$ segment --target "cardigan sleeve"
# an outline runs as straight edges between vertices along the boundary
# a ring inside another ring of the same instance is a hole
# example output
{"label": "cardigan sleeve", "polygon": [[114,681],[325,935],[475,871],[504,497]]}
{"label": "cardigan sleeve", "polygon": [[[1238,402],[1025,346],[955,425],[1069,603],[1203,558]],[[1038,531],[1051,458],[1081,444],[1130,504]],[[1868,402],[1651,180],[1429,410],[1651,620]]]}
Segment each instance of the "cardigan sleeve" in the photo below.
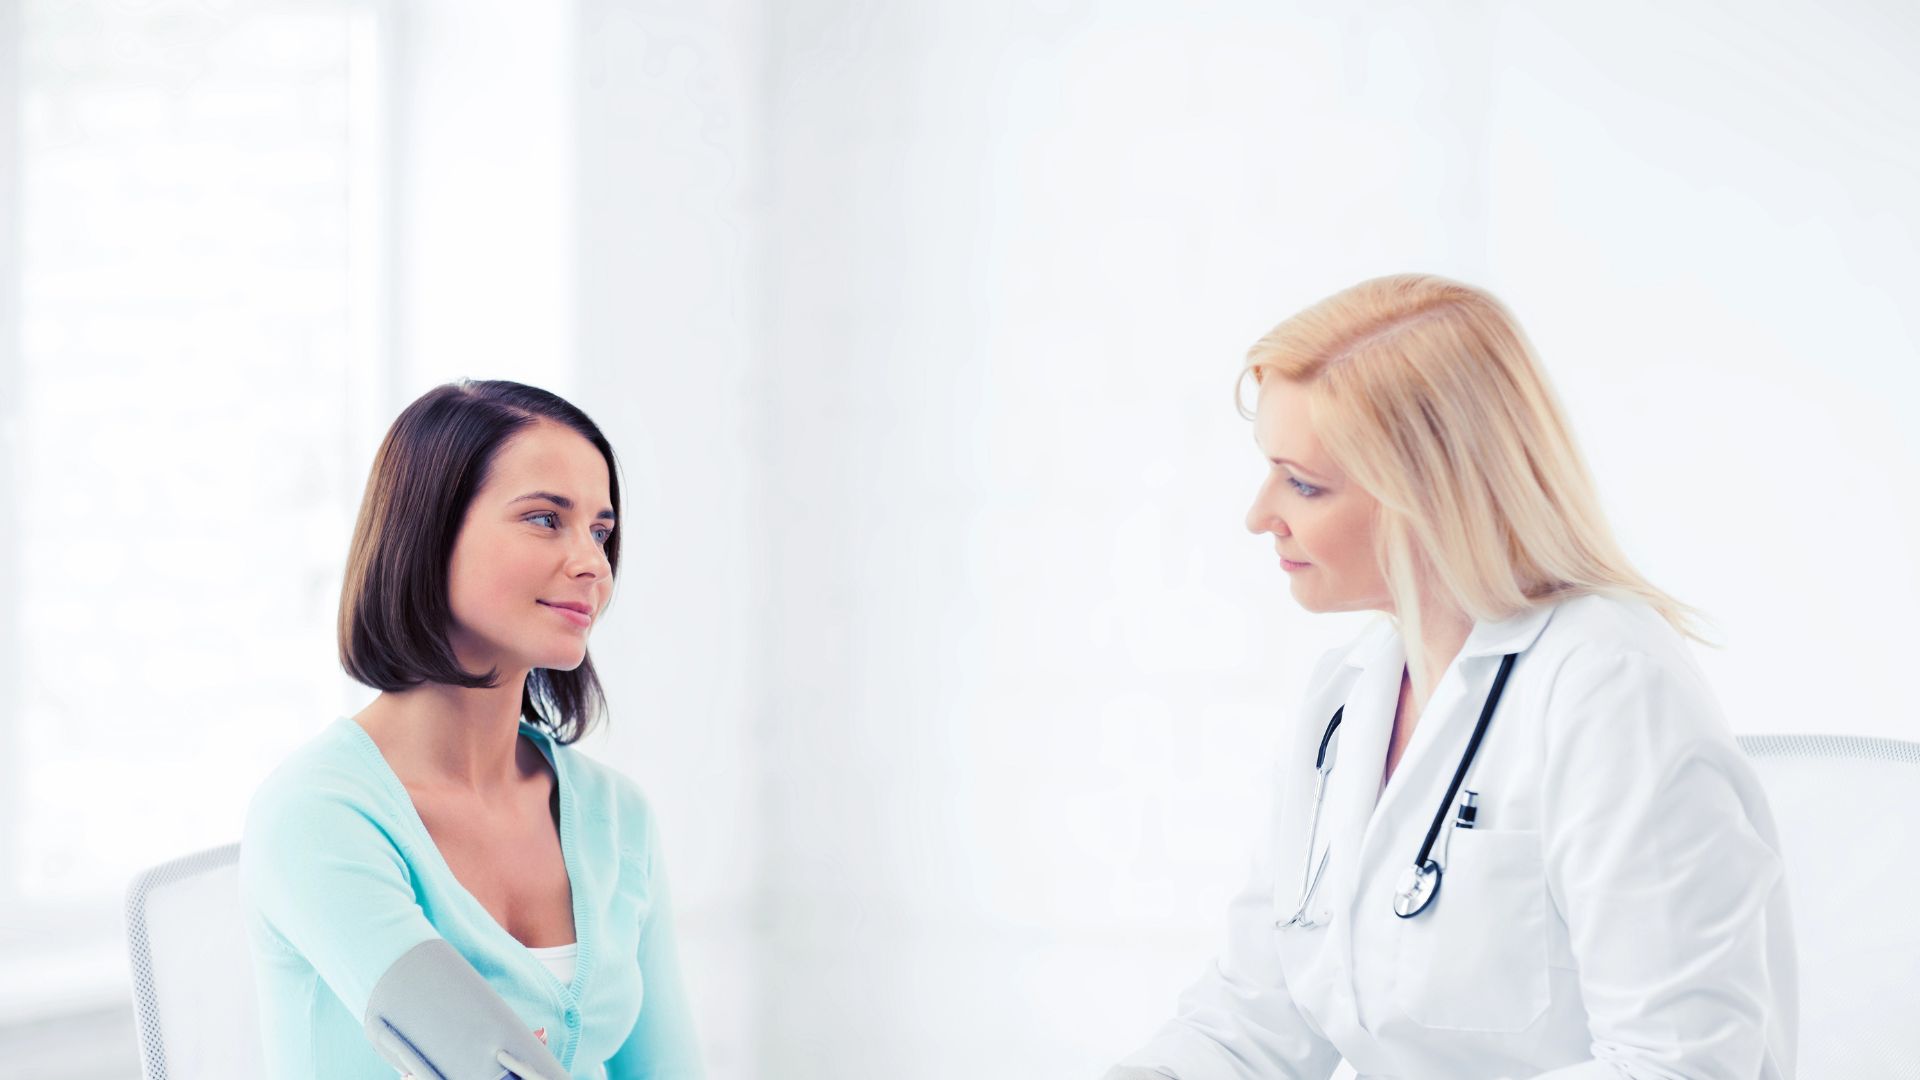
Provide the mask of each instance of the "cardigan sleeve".
{"label": "cardigan sleeve", "polygon": [[705,1075],[679,962],[670,891],[663,861],[658,825],[642,800],[640,813],[645,814],[646,877],[648,896],[638,937],[637,958],[642,980],[642,1003],[637,1018],[624,1041],[607,1063],[608,1080],[698,1080]]}
{"label": "cardigan sleeve", "polygon": [[397,960],[420,943],[440,937],[417,901],[406,857],[388,832],[346,786],[311,784],[262,787],[249,806],[239,860],[241,887],[248,912],[272,932],[267,937],[306,960],[355,1018],[364,1018],[375,985]]}

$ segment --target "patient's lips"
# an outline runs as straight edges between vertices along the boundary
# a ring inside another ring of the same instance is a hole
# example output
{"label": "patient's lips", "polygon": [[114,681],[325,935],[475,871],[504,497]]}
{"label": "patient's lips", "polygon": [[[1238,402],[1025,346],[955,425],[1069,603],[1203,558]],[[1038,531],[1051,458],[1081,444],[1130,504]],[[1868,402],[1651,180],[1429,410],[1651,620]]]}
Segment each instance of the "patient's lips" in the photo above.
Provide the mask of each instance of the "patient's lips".
{"label": "patient's lips", "polygon": [[586,604],[577,602],[540,600],[539,603],[556,611],[577,627],[584,628],[590,625],[592,620],[592,609]]}

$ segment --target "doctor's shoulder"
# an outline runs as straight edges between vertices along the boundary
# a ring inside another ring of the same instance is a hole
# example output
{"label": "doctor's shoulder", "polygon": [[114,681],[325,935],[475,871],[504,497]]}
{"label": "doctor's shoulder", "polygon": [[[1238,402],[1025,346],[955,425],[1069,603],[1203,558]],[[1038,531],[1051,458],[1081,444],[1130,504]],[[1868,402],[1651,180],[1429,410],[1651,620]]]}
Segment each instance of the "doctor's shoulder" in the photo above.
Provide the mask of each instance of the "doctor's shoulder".
{"label": "doctor's shoulder", "polygon": [[1560,601],[1531,652],[1536,678],[1545,677],[1545,715],[1549,727],[1598,723],[1625,728],[1650,725],[1662,728],[1663,739],[1704,738],[1733,745],[1732,735],[1711,686],[1684,637],[1656,609],[1638,598],[1589,593]]}

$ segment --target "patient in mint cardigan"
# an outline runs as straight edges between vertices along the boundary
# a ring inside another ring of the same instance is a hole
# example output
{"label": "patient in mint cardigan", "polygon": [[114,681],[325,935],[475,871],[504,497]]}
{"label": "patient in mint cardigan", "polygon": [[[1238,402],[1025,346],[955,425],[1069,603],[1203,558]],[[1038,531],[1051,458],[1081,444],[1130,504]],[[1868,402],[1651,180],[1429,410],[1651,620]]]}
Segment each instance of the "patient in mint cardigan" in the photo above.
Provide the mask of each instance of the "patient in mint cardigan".
{"label": "patient in mint cardigan", "polygon": [[573,748],[605,707],[586,644],[610,597],[619,558],[619,474],[611,446],[587,415],[553,394],[517,383],[460,381],[428,391],[397,418],[378,451],[359,514],[342,591],[337,638],[344,668],[380,694],[358,715],[338,717],[272,772],[250,801],[239,861],[249,938],[254,955],[268,1074],[276,1080],[391,1080],[399,1074],[460,1080],[693,1080],[704,1075],[679,969],[658,821],[632,781]]}

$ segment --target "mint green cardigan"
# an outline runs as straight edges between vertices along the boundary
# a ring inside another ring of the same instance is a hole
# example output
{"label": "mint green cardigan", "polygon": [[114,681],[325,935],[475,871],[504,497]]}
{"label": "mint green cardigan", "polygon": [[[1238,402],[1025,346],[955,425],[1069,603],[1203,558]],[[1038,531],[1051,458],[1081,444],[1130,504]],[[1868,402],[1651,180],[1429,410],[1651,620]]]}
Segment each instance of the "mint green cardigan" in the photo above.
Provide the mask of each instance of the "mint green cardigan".
{"label": "mint green cardigan", "polygon": [[420,942],[441,936],[465,957],[533,1030],[543,1029],[549,1049],[576,1080],[693,1080],[704,1075],[680,974],[657,825],[645,799],[628,778],[522,721],[520,728],[550,760],[558,778],[561,846],[572,890],[577,949],[574,979],[564,985],[459,883],[433,843],[404,788],[364,728],[342,716],[277,767],[255,792],[248,809],[239,862],[246,926],[253,954],[268,1078],[272,1080],[393,1080],[399,1073],[374,1051],[362,1027],[372,988],[395,961]]}

